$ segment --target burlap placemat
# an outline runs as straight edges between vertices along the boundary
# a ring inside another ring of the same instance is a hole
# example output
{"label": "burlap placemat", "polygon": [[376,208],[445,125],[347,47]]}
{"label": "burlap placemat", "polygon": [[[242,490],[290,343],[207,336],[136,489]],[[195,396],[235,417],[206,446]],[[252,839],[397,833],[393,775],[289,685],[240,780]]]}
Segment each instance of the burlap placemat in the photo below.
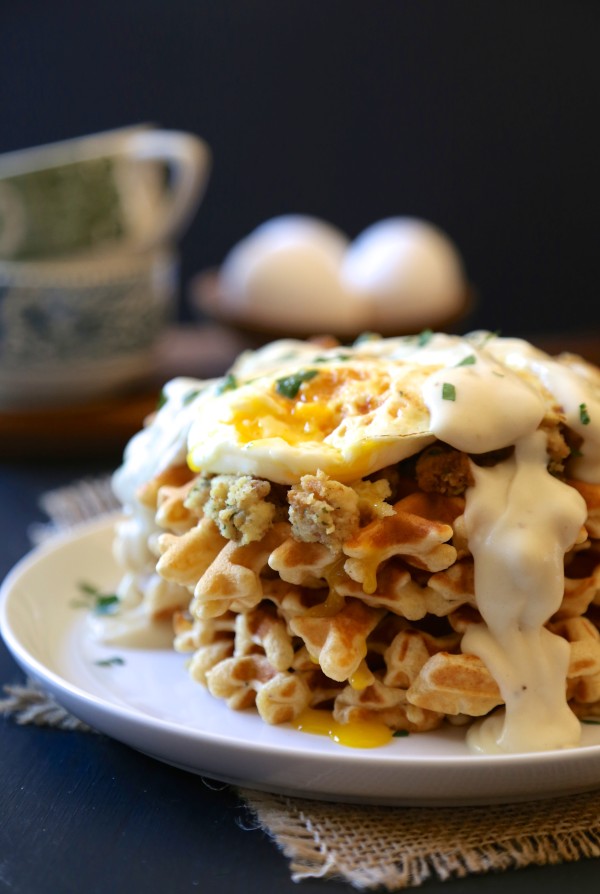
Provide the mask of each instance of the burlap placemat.
{"label": "burlap placemat", "polygon": [[[600,792],[518,804],[469,807],[382,807],[322,802],[239,789],[239,793],[254,818],[256,825],[268,834],[289,860],[290,872],[295,881],[313,878],[338,878],[359,889],[381,889],[395,891],[418,886],[429,879],[445,880],[469,875],[600,856]],[[107,479],[81,482],[43,496],[41,504],[51,520],[45,525],[38,525],[30,532],[33,542],[39,542],[56,531],[115,507]],[[16,722],[50,725],[64,729],[90,729],[65,711],[31,681],[25,685],[5,685],[6,698],[0,702],[0,711],[13,717]]]}

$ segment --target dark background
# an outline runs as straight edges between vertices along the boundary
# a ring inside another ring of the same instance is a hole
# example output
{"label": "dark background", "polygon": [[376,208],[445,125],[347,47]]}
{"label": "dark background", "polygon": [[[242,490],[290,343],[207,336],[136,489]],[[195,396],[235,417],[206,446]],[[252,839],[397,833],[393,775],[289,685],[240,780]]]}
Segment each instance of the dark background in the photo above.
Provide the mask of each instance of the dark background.
{"label": "dark background", "polygon": [[480,301],[468,324],[515,333],[591,330],[600,323],[597,292],[600,185],[597,121],[600,95],[600,3],[586,0],[232,0],[0,0],[0,152],[144,121],[198,133],[213,147],[214,167],[206,197],[183,241],[183,317],[189,314],[186,289],[192,274],[220,262],[229,248],[262,221],[280,213],[295,212],[320,216],[354,236],[371,223],[389,215],[417,215],[438,224],[457,242]]}

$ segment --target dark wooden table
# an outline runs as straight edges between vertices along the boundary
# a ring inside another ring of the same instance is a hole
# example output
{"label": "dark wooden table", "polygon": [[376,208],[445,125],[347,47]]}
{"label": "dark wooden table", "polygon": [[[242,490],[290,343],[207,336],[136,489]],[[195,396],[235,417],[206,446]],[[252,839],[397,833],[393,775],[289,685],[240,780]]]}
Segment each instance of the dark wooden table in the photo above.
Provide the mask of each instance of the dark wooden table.
{"label": "dark wooden table", "polygon": [[[18,726],[11,718],[0,719],[0,890],[16,894],[177,894],[183,892],[263,894],[267,892],[325,894],[354,890],[344,882],[313,880],[296,884],[291,881],[287,860],[265,834],[255,828],[235,790],[227,786],[209,786],[200,777],[166,766],[100,734],[60,731],[46,727]],[[5,460],[0,465],[0,578],[29,550],[28,527],[45,519],[37,501],[43,492],[112,469],[119,455],[106,455],[102,460],[46,458],[40,441],[36,461]],[[587,894],[600,890],[600,858],[425,885],[421,890],[434,894],[557,894],[569,890]],[[23,675],[0,642],[0,684],[23,682]]]}

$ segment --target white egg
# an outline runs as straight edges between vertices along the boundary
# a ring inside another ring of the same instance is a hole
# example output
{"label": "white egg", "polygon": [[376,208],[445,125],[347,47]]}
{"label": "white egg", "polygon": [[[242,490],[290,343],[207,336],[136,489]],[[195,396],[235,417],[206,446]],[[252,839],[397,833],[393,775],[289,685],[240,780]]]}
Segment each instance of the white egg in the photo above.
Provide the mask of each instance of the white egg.
{"label": "white egg", "polygon": [[342,286],[349,292],[354,292],[369,310],[371,318],[371,327],[396,325],[410,329],[432,326],[460,311],[464,303],[466,285],[462,262],[453,244],[447,236],[434,226],[418,219],[406,217],[394,217],[375,223],[360,234],[345,254],[340,271]]}
{"label": "white egg", "polygon": [[304,215],[285,215],[268,221],[260,226],[233,248],[224,260],[220,273],[220,290],[222,294],[222,309],[229,315],[265,328],[305,332],[331,331],[339,333],[359,331],[363,326],[364,306],[356,295],[347,293],[340,281],[339,270],[349,242],[341,231],[322,221]]}

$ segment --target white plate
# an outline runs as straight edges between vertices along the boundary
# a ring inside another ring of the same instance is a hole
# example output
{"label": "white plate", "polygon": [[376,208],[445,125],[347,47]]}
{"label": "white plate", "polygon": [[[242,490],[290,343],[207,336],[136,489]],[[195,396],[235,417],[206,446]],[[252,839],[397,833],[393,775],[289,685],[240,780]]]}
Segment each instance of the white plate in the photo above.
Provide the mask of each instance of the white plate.
{"label": "white plate", "polygon": [[[106,517],[35,549],[14,568],[0,589],[0,630],[10,650],[23,669],[52,693],[64,707],[99,730],[141,752],[184,769],[241,786],[307,797],[381,804],[474,804],[532,799],[600,788],[600,725],[584,725],[582,747],[573,750],[522,755],[482,756],[471,754],[464,745],[464,730],[452,729],[394,739],[388,745],[374,749],[345,748],[324,737],[266,725],[253,711],[232,712],[190,679],[185,669],[185,657],[170,650],[115,649],[100,645],[87,634],[86,610],[72,605],[81,598],[80,582],[91,582],[104,592],[113,589],[119,577],[111,553],[114,519]],[[117,656],[122,663],[102,666],[97,662]]]}

